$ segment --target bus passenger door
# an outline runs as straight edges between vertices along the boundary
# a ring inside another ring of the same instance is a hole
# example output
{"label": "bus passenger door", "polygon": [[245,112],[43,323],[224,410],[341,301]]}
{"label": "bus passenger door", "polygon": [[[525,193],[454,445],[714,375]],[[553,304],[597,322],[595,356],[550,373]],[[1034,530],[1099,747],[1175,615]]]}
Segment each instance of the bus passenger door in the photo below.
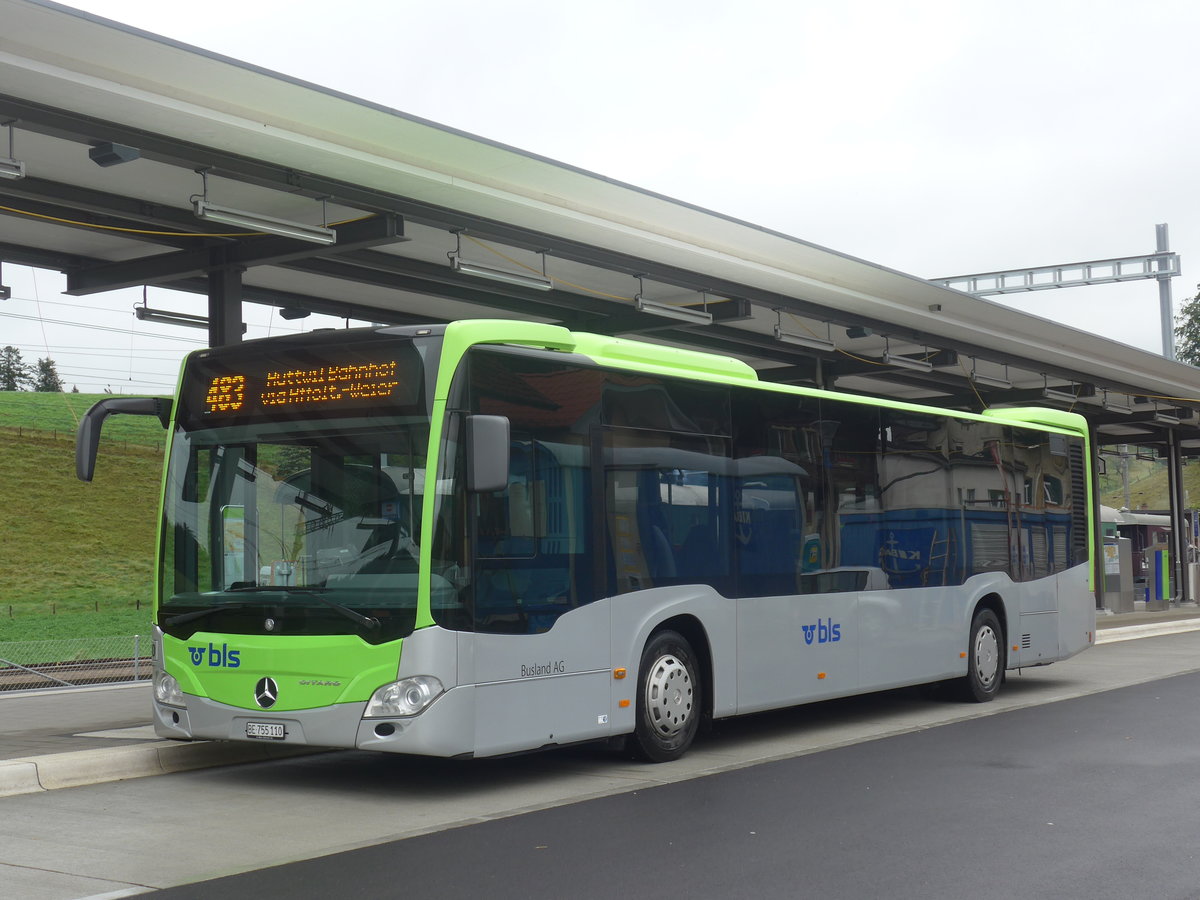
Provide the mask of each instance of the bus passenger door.
{"label": "bus passenger door", "polygon": [[607,605],[591,603],[592,551],[587,539],[589,474],[584,464],[588,450],[584,444],[538,441],[513,431],[508,486],[502,491],[477,496],[474,520],[474,632],[461,636],[462,654],[471,664],[476,692],[476,754],[491,755],[607,737],[610,706],[609,629]]}
{"label": "bus passenger door", "polygon": [[807,471],[782,458],[753,457],[739,460],[735,540],[738,587],[738,711],[744,713],[855,692],[859,684],[858,659],[859,649],[858,596],[867,585],[868,573],[862,569],[843,570],[822,565],[817,526],[806,512]]}

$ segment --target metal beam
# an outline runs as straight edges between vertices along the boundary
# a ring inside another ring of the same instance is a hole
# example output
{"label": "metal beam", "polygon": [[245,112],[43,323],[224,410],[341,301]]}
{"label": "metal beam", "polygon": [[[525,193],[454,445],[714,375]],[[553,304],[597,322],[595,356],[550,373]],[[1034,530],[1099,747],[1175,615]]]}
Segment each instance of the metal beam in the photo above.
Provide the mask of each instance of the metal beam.
{"label": "metal beam", "polygon": [[[225,264],[245,268],[261,265],[280,265],[315,256],[326,256],[404,240],[402,224],[398,217],[384,214],[336,226],[338,243],[328,246],[317,246],[289,238],[270,236],[242,240],[226,246],[220,258],[226,260]],[[149,284],[158,284],[211,271],[213,255],[207,247],[106,264],[69,272],[66,294],[84,295]]]}
{"label": "metal beam", "polygon": [[96,261],[89,257],[53,251],[17,244],[2,242],[0,246],[0,261],[58,271],[64,271],[81,266],[92,264]]}
{"label": "metal beam", "polygon": [[[370,307],[329,298],[247,284],[243,280],[242,289],[242,299],[244,303],[283,308],[302,309],[312,313],[394,325],[442,324],[450,320],[378,307]],[[190,278],[161,285],[162,288],[207,296],[209,290],[208,278]]]}
{"label": "metal beam", "polygon": [[[226,228],[196,219],[190,210],[153,203],[127,196],[94,190],[29,176],[20,180],[0,182],[0,197],[14,201],[19,208],[30,202],[41,202],[62,210],[70,210],[68,217],[87,213],[119,220],[124,227],[193,232],[199,237],[208,232],[224,232]],[[133,239],[148,239],[155,236],[130,232],[123,236]]]}
{"label": "metal beam", "polygon": [[1166,250],[1151,254],[1092,261],[929,279],[932,283],[978,296],[988,296],[1137,280],[1169,278],[1181,274],[1179,256]]}

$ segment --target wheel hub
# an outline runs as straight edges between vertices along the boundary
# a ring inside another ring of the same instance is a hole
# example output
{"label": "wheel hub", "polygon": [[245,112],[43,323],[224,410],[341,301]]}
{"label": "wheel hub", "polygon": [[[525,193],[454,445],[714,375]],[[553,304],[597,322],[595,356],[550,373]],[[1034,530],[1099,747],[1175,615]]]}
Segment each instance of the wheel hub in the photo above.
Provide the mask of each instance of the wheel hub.
{"label": "wheel hub", "polygon": [[679,659],[673,656],[664,656],[655,662],[649,673],[646,683],[646,707],[655,730],[662,736],[669,737],[676,735],[686,727],[693,711],[693,686],[687,669]]}
{"label": "wheel hub", "polygon": [[979,629],[976,639],[974,651],[976,673],[980,683],[986,688],[990,687],[997,676],[999,664],[999,643],[997,634],[991,627],[985,626]]}

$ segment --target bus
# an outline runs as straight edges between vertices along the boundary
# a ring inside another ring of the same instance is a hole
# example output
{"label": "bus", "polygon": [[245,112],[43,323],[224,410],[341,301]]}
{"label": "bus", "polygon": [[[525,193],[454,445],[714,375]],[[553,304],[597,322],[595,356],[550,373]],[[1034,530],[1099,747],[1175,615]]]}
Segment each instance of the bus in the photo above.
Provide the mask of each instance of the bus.
{"label": "bus", "polygon": [[468,319],[443,325],[326,330],[200,350],[186,357],[175,399],[107,398],[80,422],[76,474],[92,479],[102,421],[115,413],[157,415],[170,434],[163,478],[154,614],[153,722],[162,738],[268,742],[454,757],[486,757],[606,740],[652,762],[677,759],[711,720],[905,686],[951,681],[968,701],[991,701],[1010,670],[1064,660],[1094,642],[1093,560],[1097,541],[1088,428],[1078,414],[1032,407],[969,413],[763,381],[740,360],[529,322]]}

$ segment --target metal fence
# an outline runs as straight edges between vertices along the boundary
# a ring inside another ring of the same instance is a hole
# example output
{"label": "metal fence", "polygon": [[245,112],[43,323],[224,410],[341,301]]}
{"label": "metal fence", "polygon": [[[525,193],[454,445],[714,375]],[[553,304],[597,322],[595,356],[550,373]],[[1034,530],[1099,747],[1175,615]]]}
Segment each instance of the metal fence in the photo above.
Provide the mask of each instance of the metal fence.
{"label": "metal fence", "polygon": [[135,635],[124,637],[67,639],[42,641],[0,642],[0,691],[141,681],[151,678],[151,639],[146,636]]}

